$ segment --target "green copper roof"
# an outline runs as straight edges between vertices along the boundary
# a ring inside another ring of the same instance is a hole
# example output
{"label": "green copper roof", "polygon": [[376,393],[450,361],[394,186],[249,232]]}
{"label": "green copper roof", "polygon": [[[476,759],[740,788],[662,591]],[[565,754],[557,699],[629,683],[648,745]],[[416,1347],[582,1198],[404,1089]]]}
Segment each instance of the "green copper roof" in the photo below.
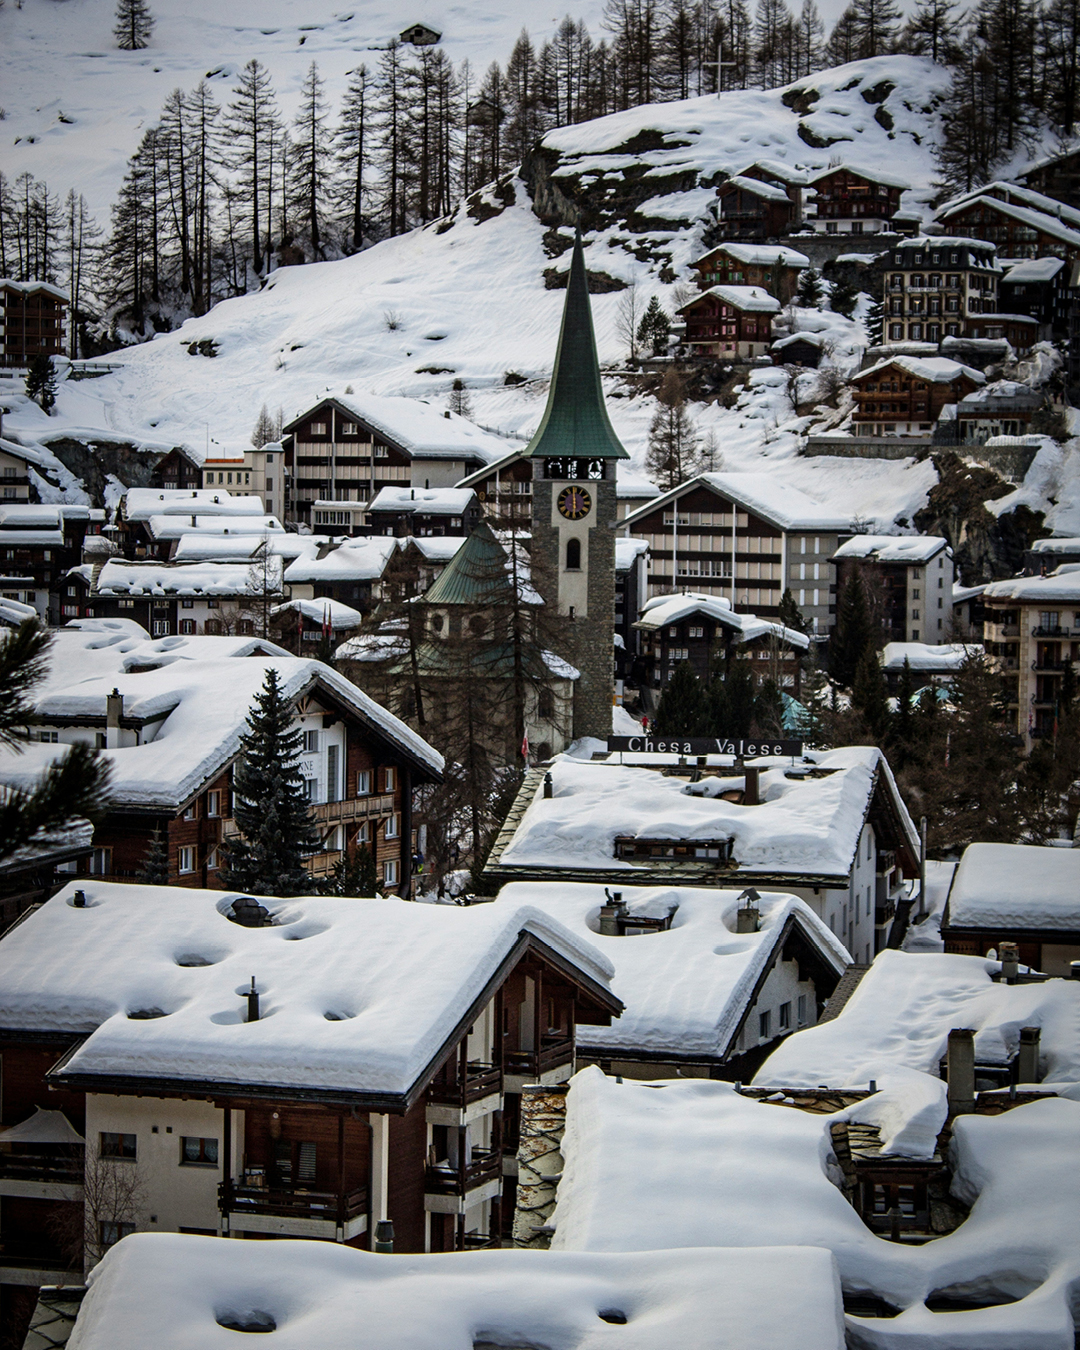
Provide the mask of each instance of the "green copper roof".
{"label": "green copper roof", "polygon": [[559,343],[544,416],[526,451],[531,457],[629,458],[611,424],[606,411],[601,383],[581,239],[578,232],[574,245]]}
{"label": "green copper roof", "polygon": [[[481,606],[508,603],[512,596],[512,581],[508,565],[507,553],[486,523],[482,521],[462,545],[439,577],[423,597],[424,606],[455,605]],[[539,603],[539,597],[533,593],[526,577],[520,576],[523,603]]]}

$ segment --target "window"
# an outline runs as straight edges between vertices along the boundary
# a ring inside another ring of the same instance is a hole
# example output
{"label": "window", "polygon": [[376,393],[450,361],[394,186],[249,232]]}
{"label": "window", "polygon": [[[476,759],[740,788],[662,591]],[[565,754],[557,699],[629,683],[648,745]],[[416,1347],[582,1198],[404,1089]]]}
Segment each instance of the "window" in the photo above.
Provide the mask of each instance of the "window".
{"label": "window", "polygon": [[785,1002],[779,1006],[779,1028],[783,1031],[791,1028],[791,1002]]}
{"label": "window", "polygon": [[130,1222],[120,1222],[100,1221],[99,1228],[100,1245],[102,1249],[107,1249],[135,1231],[135,1225]]}
{"label": "window", "polygon": [[182,1136],[180,1142],[180,1165],[201,1166],[211,1166],[216,1167],[218,1163],[218,1140],[214,1138],[206,1138],[190,1136]]}
{"label": "window", "polygon": [[208,790],[206,801],[207,805],[206,813],[208,818],[214,818],[220,816],[221,790]]}
{"label": "window", "polygon": [[186,609],[190,609],[194,607],[194,599],[182,599],[181,603],[181,607]]}
{"label": "window", "polygon": [[317,801],[318,780],[315,778],[304,778],[304,793],[307,801],[313,803]]}
{"label": "window", "polygon": [[338,798],[338,770],[339,748],[336,744],[332,744],[327,747],[327,802],[336,802]]}
{"label": "window", "polygon": [[384,792],[391,792],[395,790],[396,784],[396,770],[393,766],[384,768]]}
{"label": "window", "polygon": [[581,566],[581,547],[580,540],[576,538],[569,538],[566,544],[566,570],[580,570]]}
{"label": "window", "polygon": [[219,853],[217,847],[213,847],[208,850],[206,861],[206,867],[208,871],[218,870],[219,864]]}
{"label": "window", "polygon": [[111,848],[95,848],[91,854],[89,870],[92,875],[108,875],[111,871]]}
{"label": "window", "polygon": [[195,868],[195,850],[194,846],[181,846],[178,850],[178,869],[181,874],[189,874],[194,872]]}
{"label": "window", "polygon": [[555,708],[554,694],[551,688],[546,686],[541,688],[539,692],[537,709],[539,717],[549,721],[554,716]]}
{"label": "window", "polygon": [[[347,422],[342,422],[340,430],[342,435],[358,435],[358,423],[345,421]],[[268,456],[268,463],[270,458]]]}
{"label": "window", "polygon": [[189,821],[197,818],[197,803],[193,800],[185,810],[182,818]]}
{"label": "window", "polygon": [[297,1180],[301,1182],[314,1182],[316,1178],[316,1158],[317,1148],[315,1142],[299,1142],[297,1153]]}
{"label": "window", "polygon": [[802,1026],[806,1024],[807,1020],[807,995],[799,995],[797,1001],[797,1013],[798,1025]]}
{"label": "window", "polygon": [[370,794],[371,790],[371,774],[369,770],[361,770],[357,772],[356,783],[356,794],[358,797]]}
{"label": "window", "polygon": [[194,635],[196,632],[196,622],[192,619],[181,619],[178,626],[180,634],[185,635]]}
{"label": "window", "polygon": [[167,620],[158,620],[156,619],[152,621],[152,633],[154,637],[168,636],[171,631],[171,623]]}
{"label": "window", "polygon": [[759,1012],[759,1039],[768,1039],[771,1034],[771,1011]]}
{"label": "window", "polygon": [[912,593],[912,599],[920,599],[920,592],[919,588],[913,588]]}
{"label": "window", "polygon": [[137,1138],[136,1134],[103,1132],[100,1135],[100,1157],[107,1158],[135,1160],[137,1154]]}
{"label": "window", "polygon": [[319,732],[316,730],[304,730],[304,753],[309,754],[318,753],[319,749]]}
{"label": "window", "polygon": [[38,735],[39,742],[44,743],[59,743],[59,736],[57,731],[41,731]]}
{"label": "window", "polygon": [[399,818],[396,813],[387,818],[385,825],[384,832],[385,837],[389,839],[398,837],[399,831]]}
{"label": "window", "polygon": [[318,422],[314,421],[309,425],[310,434],[314,436],[322,436],[326,434],[327,426],[325,422]]}
{"label": "window", "polygon": [[398,885],[399,876],[399,867],[398,860],[395,859],[385,860],[383,869],[384,873],[384,884],[388,886]]}
{"label": "window", "polygon": [[688,629],[688,638],[702,638],[704,635],[704,627],[692,625]]}

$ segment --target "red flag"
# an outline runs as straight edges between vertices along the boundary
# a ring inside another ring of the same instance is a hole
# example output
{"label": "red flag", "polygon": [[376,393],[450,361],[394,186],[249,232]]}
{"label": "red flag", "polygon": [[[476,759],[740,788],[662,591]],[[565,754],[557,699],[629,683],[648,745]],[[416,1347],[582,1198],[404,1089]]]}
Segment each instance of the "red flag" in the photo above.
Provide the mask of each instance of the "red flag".
{"label": "red flag", "polygon": [[527,731],[524,734],[523,740],[521,748],[521,753],[526,764],[528,766],[529,754],[529,743]]}
{"label": "red flag", "polygon": [[323,615],[322,634],[324,641],[329,640],[331,632],[331,625],[328,606],[324,605]]}

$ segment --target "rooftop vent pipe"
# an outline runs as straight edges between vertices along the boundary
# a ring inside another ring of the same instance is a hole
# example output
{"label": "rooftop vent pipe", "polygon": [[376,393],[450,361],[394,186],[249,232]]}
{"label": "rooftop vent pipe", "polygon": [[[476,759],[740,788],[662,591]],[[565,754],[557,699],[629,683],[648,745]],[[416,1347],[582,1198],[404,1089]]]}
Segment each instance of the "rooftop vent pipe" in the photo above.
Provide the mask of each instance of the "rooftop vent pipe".
{"label": "rooftop vent pipe", "polygon": [[1009,941],[1002,941],[999,945],[999,956],[1001,963],[1001,978],[1008,983],[1015,983],[1019,973],[1019,957],[1017,944]]}
{"label": "rooftop vent pipe", "polygon": [[610,936],[620,936],[620,920],[624,918],[627,911],[621,892],[610,893],[605,887],[607,903],[600,908],[599,917],[599,931],[601,935]]}
{"label": "rooftop vent pipe", "polygon": [[77,908],[82,908],[86,907],[86,898],[85,891],[81,889],[77,889],[74,893],[73,898],[73,906]]}
{"label": "rooftop vent pipe", "polygon": [[260,1014],[259,995],[256,989],[255,976],[251,977],[250,988],[246,995],[247,1001],[247,1019],[248,1023],[260,1020]]}
{"label": "rooftop vent pipe", "polygon": [[1034,1025],[1020,1028],[1017,1067],[1017,1082],[1030,1084],[1041,1082],[1039,1065],[1041,1028]]}

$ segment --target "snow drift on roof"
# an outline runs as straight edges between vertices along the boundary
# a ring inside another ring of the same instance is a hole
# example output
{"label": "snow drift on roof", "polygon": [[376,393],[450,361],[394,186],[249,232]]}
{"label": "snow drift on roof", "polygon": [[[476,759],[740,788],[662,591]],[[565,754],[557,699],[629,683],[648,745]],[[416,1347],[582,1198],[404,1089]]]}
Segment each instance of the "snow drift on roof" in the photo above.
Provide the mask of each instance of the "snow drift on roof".
{"label": "snow drift on roof", "polygon": [[361,538],[350,538],[326,552],[324,556],[301,556],[288,565],[284,574],[284,581],[291,585],[308,582],[328,582],[340,580],[376,580],[382,576],[400,541],[389,537],[372,536]]}
{"label": "snow drift on roof", "polygon": [[899,355],[882,358],[874,365],[851,377],[853,382],[858,383],[890,366],[896,366],[910,374],[914,379],[928,383],[950,384],[965,376],[976,384],[985,384],[985,375],[980,371],[947,358],[939,357],[918,357]]}
{"label": "snow drift on roof", "polygon": [[855,535],[839,547],[834,555],[834,559],[868,558],[885,563],[926,563],[949,545],[944,537],[918,535],[904,536],[870,535]]}
{"label": "snow drift on roof", "polygon": [[435,406],[422,399],[354,393],[323,397],[287,425],[286,430],[291,430],[311,408],[330,400],[414,457],[472,457],[489,464],[506,453],[506,443],[484,431],[463,416]]}
{"label": "snow drift on roof", "polygon": [[730,188],[737,188],[748,192],[763,199],[772,201],[790,203],[787,191],[759,179],[746,178],[735,174],[719,186],[718,193],[722,193]]}
{"label": "snow drift on roof", "polygon": [[948,900],[949,926],[1048,929],[1063,928],[1080,930],[1080,849],[1058,848],[1017,844],[975,843],[967,847],[956,870]]}
{"label": "snow drift on roof", "polygon": [[267,588],[275,594],[281,590],[281,558],[272,555],[267,561],[267,577],[253,577],[251,568],[248,564],[227,562],[172,563],[144,561],[137,562],[109,559],[100,570],[94,590],[96,594],[122,596],[239,596],[260,593]]}
{"label": "snow drift on roof", "polygon": [[361,626],[364,617],[362,613],[342,602],[326,598],[296,599],[274,607],[271,612],[275,616],[290,612],[298,612],[308,619],[321,624],[327,624],[333,631],[346,631]]}
{"label": "snow drift on roof", "polygon": [[942,672],[958,670],[968,655],[982,653],[982,644],[953,644],[935,645],[912,642],[890,642],[885,645],[880,659],[884,670],[900,671],[907,662],[912,671]]}
{"label": "snow drift on roof", "polygon": [[[723,252],[735,260],[744,264],[774,267],[781,266],[796,268],[807,268],[810,264],[809,259],[806,255],[785,246],[775,246],[729,242],[720,245],[712,252]],[[754,182],[754,187],[762,187],[761,182]]]}
{"label": "snow drift on roof", "polygon": [[759,287],[746,285],[718,285],[710,288],[690,301],[680,309],[680,313],[694,306],[707,296],[714,297],[744,312],[777,313],[781,307],[779,301]]}
{"label": "snow drift on roof", "polygon": [[123,516],[130,521],[144,521],[155,515],[215,515],[262,516],[264,512],[263,503],[258,496],[232,496],[227,490],[219,488],[190,490],[143,488],[128,488],[123,499]]}
{"label": "snow drift on roof", "polygon": [[461,516],[475,498],[475,494],[471,489],[443,488],[430,489],[401,487],[382,487],[367,509],[372,512],[386,511],[399,512],[419,512],[423,514],[440,514]]}
{"label": "snow drift on roof", "polygon": [[774,636],[783,641],[806,650],[810,639],[803,633],[787,628],[782,624],[759,618],[754,614],[736,613],[726,599],[703,594],[685,593],[652,598],[642,609],[642,617],[631,626],[648,631],[654,631],[666,625],[675,623],[694,614],[703,614],[714,619],[729,629],[739,633],[742,641],[753,641],[763,636]]}
{"label": "snow drift on roof", "polygon": [[1010,600],[1027,603],[1044,601],[1050,604],[1072,604],[1080,601],[1080,573],[1070,569],[1070,565],[1064,565],[1045,577],[1017,577],[990,583],[985,587],[984,598],[988,600]]}
{"label": "snow drift on roof", "polygon": [[[72,883],[0,942],[0,1026],[92,1033],[65,1066],[72,1073],[184,1079],[398,1094],[408,1092],[490,981],[524,930],[548,945],[595,982],[607,986],[612,970],[605,956],[541,911],[525,905],[419,906],[398,900],[326,897],[263,900],[276,919],[273,927],[245,929],[225,917],[235,896],[217,891],[79,881],[87,908],[74,908]],[[262,1005],[260,1021],[249,1023],[238,991],[254,974]],[[166,1015],[146,1020],[129,1014],[154,1007]],[[131,961],[132,943],[138,943],[139,961]]]}

